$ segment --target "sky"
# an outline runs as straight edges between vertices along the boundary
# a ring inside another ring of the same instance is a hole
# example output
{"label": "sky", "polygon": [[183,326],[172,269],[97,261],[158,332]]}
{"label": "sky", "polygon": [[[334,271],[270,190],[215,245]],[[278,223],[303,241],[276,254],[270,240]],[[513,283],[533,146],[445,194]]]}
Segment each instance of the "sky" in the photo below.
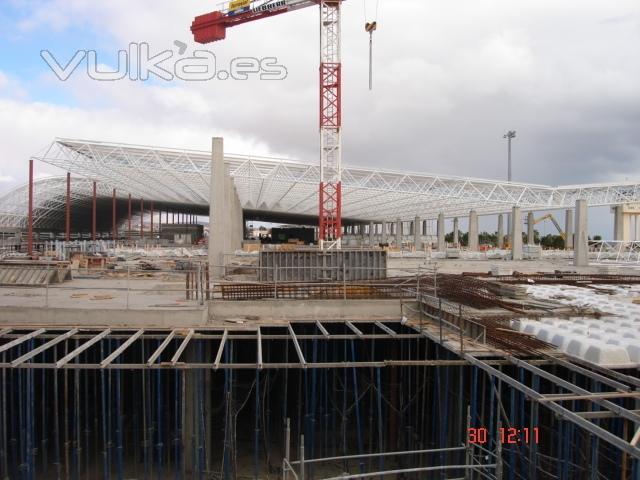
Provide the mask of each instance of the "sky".
{"label": "sky", "polygon": [[[640,4],[637,0],[521,0],[517,2],[506,0],[347,0],[343,10],[343,97],[344,163],[354,165],[504,180],[507,171],[505,131],[517,130],[513,146],[514,180],[549,185],[594,183],[640,178]],[[0,193],[26,180],[28,158],[45,148],[56,136],[181,148],[209,149],[211,136],[225,136],[225,148],[232,153],[282,156],[312,163],[318,159],[318,10],[310,8],[230,29],[224,42],[202,46],[193,43],[189,28],[194,16],[215,10],[218,2],[199,0],[2,0],[0,7],[0,130],[4,148],[0,161]],[[273,59],[286,70],[286,79],[261,79],[254,73],[247,79],[188,81],[178,78],[168,81],[152,75],[147,81],[128,78],[103,82],[89,77],[86,56],[65,82],[60,80],[40,55],[45,50],[63,67],[79,52],[93,51],[99,71],[117,71],[119,50],[127,51],[131,44],[148,44],[151,56],[171,49],[173,57],[164,65],[173,72],[178,60],[206,47],[215,57],[217,70],[228,69],[234,58]],[[363,23],[376,19],[380,27],[374,35],[374,89],[368,90],[368,36]],[[601,209],[591,229],[607,230],[612,222],[607,209]],[[39,176],[57,172],[44,165],[37,165]],[[187,44],[182,56],[177,42]]]}

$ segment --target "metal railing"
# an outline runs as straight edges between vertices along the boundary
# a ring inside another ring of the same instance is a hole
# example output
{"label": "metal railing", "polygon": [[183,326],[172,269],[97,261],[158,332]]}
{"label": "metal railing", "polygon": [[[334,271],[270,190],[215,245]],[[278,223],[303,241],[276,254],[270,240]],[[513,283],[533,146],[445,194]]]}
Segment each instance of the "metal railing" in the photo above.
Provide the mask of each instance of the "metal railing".
{"label": "metal railing", "polygon": [[[492,451],[470,441],[467,434],[465,443],[459,446],[430,449],[426,449],[339,456],[311,459],[305,458],[305,444],[304,435],[300,435],[299,444],[298,460],[291,460],[291,440],[290,419],[288,417],[285,424],[285,450],[282,465],[282,480],[307,480],[309,467],[321,464],[339,464],[346,465],[350,461],[358,461],[362,473],[354,474],[344,472],[338,476],[324,478],[323,480],[338,480],[359,479],[418,473],[453,471],[464,472],[464,479],[477,479],[501,480],[503,471],[502,452],[502,445],[500,441],[500,436],[496,434],[496,450]],[[420,466],[405,468],[396,468],[371,472],[363,472],[363,461],[367,459],[386,457],[398,458],[416,454],[421,459],[425,456],[439,454],[451,454],[456,452],[463,453],[465,462],[461,464],[429,466]],[[470,409],[468,407],[466,427],[469,433],[471,421]],[[500,421],[495,431],[500,432]]]}

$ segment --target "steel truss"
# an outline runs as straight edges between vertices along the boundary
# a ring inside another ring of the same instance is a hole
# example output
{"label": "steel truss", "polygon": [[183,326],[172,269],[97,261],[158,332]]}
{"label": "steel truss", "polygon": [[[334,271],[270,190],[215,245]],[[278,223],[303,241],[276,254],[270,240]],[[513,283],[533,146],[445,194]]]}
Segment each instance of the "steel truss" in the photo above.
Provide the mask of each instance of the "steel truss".
{"label": "steel truss", "polygon": [[[640,184],[632,182],[608,184],[552,187],[548,186],[353,167],[343,167],[341,171],[342,217],[365,221],[413,220],[417,216],[424,219],[434,219],[442,211],[449,217],[467,215],[472,208],[480,214],[505,213],[516,205],[526,210],[546,210],[574,208],[576,199],[585,198],[590,206],[601,206],[640,202]],[[161,148],[76,140],[58,139],[33,159],[70,171],[74,182],[80,181],[75,177],[98,181],[98,195],[109,198],[114,187],[122,200],[129,192],[137,199],[208,208],[211,152]],[[282,159],[228,154],[226,160],[243,208],[306,215],[318,215],[319,179],[321,175],[319,166]],[[47,179],[36,182],[34,208],[43,207],[53,221],[64,224],[64,208],[60,206],[65,193],[64,181],[58,179]],[[0,197],[0,226],[26,226],[27,186],[22,186]],[[72,189],[74,202],[85,201],[86,189]]]}

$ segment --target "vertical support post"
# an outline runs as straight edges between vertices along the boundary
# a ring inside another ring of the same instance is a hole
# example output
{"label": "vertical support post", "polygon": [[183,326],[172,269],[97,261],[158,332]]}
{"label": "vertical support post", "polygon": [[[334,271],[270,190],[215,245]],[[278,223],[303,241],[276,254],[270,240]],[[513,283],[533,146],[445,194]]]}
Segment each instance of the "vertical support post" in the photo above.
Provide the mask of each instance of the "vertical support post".
{"label": "vertical support post", "polygon": [[288,474],[289,467],[290,461],[290,418],[286,418],[285,441],[285,453],[283,461],[283,480],[288,480],[289,475]]}
{"label": "vertical support post", "polygon": [[150,232],[151,238],[153,241],[154,229],[154,204],[152,200],[150,203]]}
{"label": "vertical support post", "polygon": [[304,435],[301,435],[300,439],[299,454],[300,467],[299,478],[301,480],[305,480],[305,459],[304,454],[305,456],[304,447]]}
{"label": "vertical support post", "polygon": [[438,216],[437,227],[438,251],[439,252],[443,252],[446,250],[445,233],[445,216],[443,212],[440,212]]}
{"label": "vertical support post", "polygon": [[396,248],[398,248],[401,252],[402,250],[402,223],[401,219],[397,219],[396,224],[396,229],[395,233],[396,239]]}
{"label": "vertical support post", "polygon": [[95,180],[92,185],[92,241],[94,242],[96,241],[97,219],[97,185]]}
{"label": "vertical support post", "polygon": [[385,221],[383,221],[381,225],[381,242],[382,244],[386,244],[387,242],[387,222]]}
{"label": "vertical support post", "polygon": [[571,209],[567,209],[565,213],[565,250],[573,250],[574,246],[574,237],[573,212]]}
{"label": "vertical support post", "polygon": [[498,217],[497,243],[498,250],[499,249],[503,249],[504,247],[504,218],[503,214],[499,214]]}
{"label": "vertical support post", "polygon": [[372,249],[375,243],[375,227],[374,222],[371,221],[369,224],[369,247]]}
{"label": "vertical support post", "polygon": [[576,200],[576,206],[575,210],[576,214],[575,224],[574,249],[574,266],[588,266],[589,262],[588,255],[588,215],[587,202],[583,199]]}
{"label": "vertical support post", "polygon": [[32,158],[29,162],[29,194],[28,201],[28,238],[27,251],[29,256],[33,256],[33,188],[33,162]]}
{"label": "vertical support post", "polygon": [[534,245],[535,243],[534,237],[535,233],[535,222],[534,213],[532,212],[528,212],[527,219],[527,241],[528,245]]}
{"label": "vertical support post", "polygon": [[215,279],[220,279],[223,275],[223,270],[225,246],[226,237],[231,234],[225,227],[225,219],[228,216],[225,210],[225,176],[224,153],[224,143],[223,138],[212,138],[212,152],[210,190],[210,207],[209,220],[210,228],[208,260]]}
{"label": "vertical support post", "polygon": [[469,214],[468,244],[468,249],[471,251],[479,251],[479,234],[478,215],[475,210],[471,210]]}
{"label": "vertical support post", "polygon": [[522,226],[521,209],[518,207],[513,207],[512,211],[511,220],[511,238],[512,260],[522,260],[523,256],[522,239]]}
{"label": "vertical support post", "polygon": [[128,239],[130,243],[131,241],[132,221],[132,198],[130,193],[129,192],[128,199]]}
{"label": "vertical support post", "polygon": [[413,230],[414,238],[414,245],[415,251],[418,251],[422,249],[421,234],[421,227],[420,229],[421,222],[420,218],[416,216],[414,220],[414,232]]}
{"label": "vertical support post", "polygon": [[144,237],[144,201],[141,197],[140,202],[140,236],[142,240]]}
{"label": "vertical support post", "polygon": [[453,221],[453,242],[459,249],[459,220],[456,216]]}
{"label": "vertical support post", "polygon": [[65,238],[68,243],[70,241],[71,223],[71,176],[70,172],[67,172],[66,187],[66,201],[65,224]]}
{"label": "vertical support post", "polygon": [[114,187],[113,191],[112,204],[112,233],[114,242],[114,246],[115,246],[115,242],[117,242],[118,235],[117,228],[117,211],[116,190]]}

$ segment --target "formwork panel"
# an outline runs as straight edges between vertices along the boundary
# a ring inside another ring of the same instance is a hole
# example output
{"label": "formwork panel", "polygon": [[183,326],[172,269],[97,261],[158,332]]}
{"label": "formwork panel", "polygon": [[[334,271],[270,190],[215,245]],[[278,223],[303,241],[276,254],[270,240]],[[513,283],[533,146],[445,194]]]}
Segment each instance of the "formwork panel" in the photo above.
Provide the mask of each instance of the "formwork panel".
{"label": "formwork panel", "polygon": [[374,280],[387,278],[387,251],[372,248],[371,250],[341,250],[331,251],[309,250],[281,251],[260,251],[259,272],[258,277],[260,281],[269,282],[306,282]]}

